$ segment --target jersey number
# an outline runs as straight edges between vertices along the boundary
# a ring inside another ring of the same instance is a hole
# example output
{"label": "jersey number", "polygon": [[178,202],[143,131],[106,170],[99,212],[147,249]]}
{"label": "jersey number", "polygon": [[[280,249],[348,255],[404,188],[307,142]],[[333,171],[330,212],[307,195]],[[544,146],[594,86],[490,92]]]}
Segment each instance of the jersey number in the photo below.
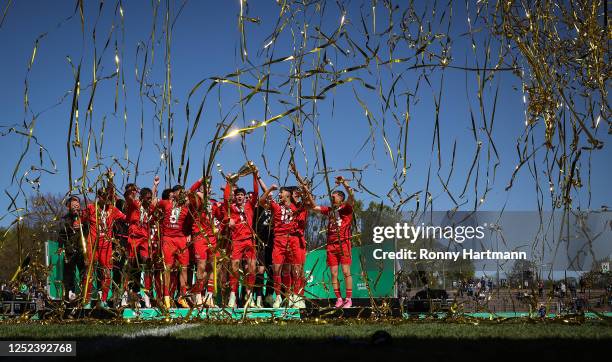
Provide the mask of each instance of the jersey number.
{"label": "jersey number", "polygon": [[171,224],[177,224],[181,212],[181,208],[179,206],[178,208],[174,208],[171,210],[171,214],[169,220]]}
{"label": "jersey number", "polygon": [[282,207],[281,210],[281,221],[284,223],[288,223],[292,221],[292,214],[291,210],[285,207]]}

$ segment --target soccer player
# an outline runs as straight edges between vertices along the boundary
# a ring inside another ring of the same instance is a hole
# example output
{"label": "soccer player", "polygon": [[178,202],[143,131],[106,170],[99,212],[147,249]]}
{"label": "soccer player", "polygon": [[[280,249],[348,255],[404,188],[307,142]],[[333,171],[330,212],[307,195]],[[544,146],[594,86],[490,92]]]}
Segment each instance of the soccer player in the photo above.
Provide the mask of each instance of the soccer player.
{"label": "soccer player", "polygon": [[[313,210],[317,211],[328,217],[327,240],[327,264],[330,269],[333,289],[337,300],[335,306],[337,308],[348,308],[352,306],[352,277],[350,273],[351,259],[351,229],[353,217],[354,196],[352,190],[345,179],[341,176],[336,177],[336,185],[343,185],[348,195],[348,199],[343,191],[339,190],[333,191],[331,195],[332,199],[332,206],[316,206],[314,199],[310,193],[310,201],[313,206]],[[346,291],[346,299],[342,300],[338,279],[338,266],[340,265],[344,276]]]}
{"label": "soccer player", "polygon": [[[272,260],[273,238],[273,232],[271,212],[258,204],[255,212],[254,219],[255,231],[257,240],[257,271],[254,291],[256,298],[256,304],[257,308],[263,308],[264,297],[266,302],[271,307],[274,301],[273,296],[274,292],[272,278]],[[260,185],[264,191],[267,187],[260,181]],[[264,274],[267,270],[267,277],[264,285]],[[265,297],[264,295],[264,288],[265,286]]]}
{"label": "soccer player", "polygon": [[247,264],[246,283],[246,307],[256,307],[251,294],[255,280],[256,259],[255,244],[255,238],[253,227],[254,211],[257,205],[259,189],[259,177],[257,168],[253,165],[253,189],[254,197],[247,199],[247,192],[242,188],[236,188],[233,193],[234,194],[233,203],[230,199],[232,190],[232,177],[228,177],[227,183],[224,192],[224,200],[225,216],[228,220],[227,225],[229,229],[231,242],[231,256],[230,295],[227,306],[230,308],[236,307],[236,296],[238,288],[238,274],[241,261],[245,259]]}
{"label": "soccer player", "polygon": [[[164,219],[164,214],[162,209],[154,207],[151,216],[151,255],[153,272],[153,276],[156,294],[156,305],[159,306],[163,305],[163,301],[165,281],[165,268],[163,254],[161,244],[162,236],[161,232]],[[161,196],[161,200],[170,200],[170,196],[172,193],[172,189],[163,189]],[[158,202],[157,195],[153,194],[153,201],[156,207]],[[176,284],[176,273],[172,272],[173,276],[171,280],[175,280],[174,284]],[[175,293],[169,293],[172,295]]]}
{"label": "soccer player", "polygon": [[115,191],[112,179],[114,175],[110,168],[107,173],[108,182],[105,189],[98,189],[96,201],[88,204],[81,217],[84,223],[89,223],[89,229],[87,243],[87,256],[86,260],[87,270],[84,274],[84,284],[85,291],[84,296],[87,308],[90,304],[90,298],[93,278],[92,274],[95,262],[102,270],[102,287],[101,306],[105,308],[108,306],[107,301],[111,282],[113,225],[117,220],[126,221],[126,216],[114,206],[115,198]]}
{"label": "soccer player", "polygon": [[[281,294],[281,285],[283,266],[291,273],[290,267],[296,257],[297,251],[295,246],[299,243],[298,238],[295,232],[296,226],[293,218],[293,214],[295,210],[295,204],[292,208],[291,197],[291,189],[286,187],[281,187],[279,193],[279,203],[269,198],[271,192],[277,190],[278,186],[274,184],[267,189],[259,200],[261,206],[267,209],[271,210],[273,222],[274,234],[274,242],[272,258],[272,263],[274,283],[274,288],[276,295],[273,306],[275,308],[279,308],[283,302]],[[292,295],[290,278],[286,283],[287,294]],[[293,302],[293,298],[289,298],[290,305]]]}
{"label": "soccer player", "polygon": [[153,196],[157,194],[157,189],[160,181],[159,176],[155,176],[153,184],[153,190],[146,188],[139,191],[135,184],[131,184],[127,185],[125,194],[126,206],[126,214],[129,226],[128,229],[128,242],[129,246],[128,255],[128,260],[133,271],[131,281],[133,285],[132,290],[136,293],[141,290],[140,280],[141,266],[145,266],[144,275],[144,287],[145,289],[143,297],[146,307],[150,308],[150,299],[149,292],[151,288],[151,256],[150,252],[151,234],[151,223],[152,213],[155,203]]}
{"label": "soccer player", "polygon": [[[211,198],[209,198],[210,194],[210,182],[204,182],[201,177],[198,181],[191,186],[190,191],[193,195],[192,204],[194,219],[192,230],[192,247],[196,262],[196,282],[191,291],[194,297],[194,302],[197,307],[203,305],[209,308],[215,308],[214,295],[209,282],[213,276],[212,272],[214,265],[214,259],[217,255],[217,233],[219,220],[223,218],[222,204]],[[202,291],[206,291],[204,299],[202,299]]]}
{"label": "soccer player", "polygon": [[68,210],[66,214],[61,218],[58,233],[58,252],[64,254],[64,270],[63,274],[64,278],[63,288],[64,300],[71,301],[76,298],[76,269],[81,274],[85,272],[85,262],[83,252],[84,246],[81,238],[87,235],[87,230],[84,230],[80,219],[81,210],[80,199],[76,196],[70,196],[67,200],[65,204]]}
{"label": "soccer player", "polygon": [[295,226],[294,232],[297,237],[291,240],[294,242],[293,250],[296,252],[291,267],[293,285],[292,290],[294,298],[293,305],[298,308],[305,308],[305,303],[303,297],[305,284],[304,273],[304,267],[306,256],[306,242],[305,235],[306,223],[309,209],[312,207],[307,196],[309,193],[309,187],[306,181],[300,175],[293,162],[290,165],[290,169],[296,178],[301,187],[291,187],[291,200]]}
{"label": "soccer player", "polygon": [[161,229],[162,241],[161,245],[164,262],[164,306],[169,309],[171,305],[170,286],[171,269],[177,267],[179,268],[180,295],[177,301],[180,306],[184,308],[190,308],[185,298],[187,291],[187,269],[189,265],[188,236],[191,231],[191,216],[189,210],[189,202],[187,194],[182,186],[178,185],[173,187],[169,200],[160,200],[157,204],[157,208],[161,210],[163,214],[163,221],[161,225]]}
{"label": "soccer player", "polygon": [[[112,277],[111,286],[111,292],[113,295],[112,301],[109,301],[109,305],[127,305],[128,295],[127,291],[124,293],[127,287],[127,277],[129,273],[126,273],[128,264],[128,258],[127,251],[129,250],[128,237],[128,223],[120,220],[117,220],[113,225],[113,235],[114,237]],[[126,214],[126,203],[124,199],[118,198],[114,201],[114,206],[123,213]]]}

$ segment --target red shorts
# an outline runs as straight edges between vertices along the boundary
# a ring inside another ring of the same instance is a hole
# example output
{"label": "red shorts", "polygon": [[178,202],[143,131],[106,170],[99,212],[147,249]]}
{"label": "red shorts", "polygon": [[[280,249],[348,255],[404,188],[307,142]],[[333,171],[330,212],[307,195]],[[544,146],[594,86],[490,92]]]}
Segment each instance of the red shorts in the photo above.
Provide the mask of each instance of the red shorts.
{"label": "red shorts", "polygon": [[351,242],[347,241],[342,242],[342,246],[337,242],[327,245],[327,265],[330,266],[347,265],[351,265],[352,260],[351,257]]}
{"label": "red shorts", "polygon": [[162,240],[162,252],[164,260],[164,264],[167,266],[173,266],[177,262],[182,266],[189,266],[189,251],[187,247],[187,237],[183,236],[184,237],[164,237]]}
{"label": "red shorts", "polygon": [[291,264],[297,264],[302,265],[305,263],[306,255],[306,242],[304,236],[298,236],[296,237],[292,237],[291,240],[292,245],[291,249],[293,254]]}
{"label": "red shorts", "polygon": [[128,240],[129,249],[128,256],[129,259],[134,259],[137,255],[144,259],[148,259],[150,255],[149,250],[148,238],[133,238],[129,237]]}
{"label": "red shorts", "polygon": [[214,251],[215,251],[217,243],[215,237],[196,236],[193,241],[192,248],[194,256],[196,262],[199,260],[207,260],[215,255]]}
{"label": "red shorts", "polygon": [[274,240],[272,256],[272,264],[300,264],[296,260],[298,252],[297,248],[300,241],[297,236],[285,235],[280,236],[275,236]]}
{"label": "red shorts", "polygon": [[239,260],[246,259],[248,260],[256,258],[255,241],[251,238],[238,241],[232,241],[231,248],[231,260]]}
{"label": "red shorts", "polygon": [[94,253],[93,248],[95,241],[94,239],[89,239],[87,243],[87,255],[89,263],[98,262],[102,268],[107,269],[112,269],[112,241],[104,238],[99,238],[96,248]]}

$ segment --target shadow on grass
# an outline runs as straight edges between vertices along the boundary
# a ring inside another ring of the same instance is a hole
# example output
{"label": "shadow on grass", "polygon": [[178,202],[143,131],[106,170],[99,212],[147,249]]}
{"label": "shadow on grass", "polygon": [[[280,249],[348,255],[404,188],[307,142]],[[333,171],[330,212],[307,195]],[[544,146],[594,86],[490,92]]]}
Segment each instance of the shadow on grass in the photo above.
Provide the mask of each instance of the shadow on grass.
{"label": "shadow on grass", "polygon": [[[524,361],[528,360],[549,361],[573,360],[580,361],[599,355],[604,357],[609,352],[611,339],[563,339],[543,338],[531,340],[520,340],[489,338],[473,339],[461,339],[443,338],[439,339],[397,338],[376,343],[368,339],[327,338],[321,339],[238,339],[211,337],[199,339],[178,339],[171,337],[151,337],[131,339],[111,337],[112,338],[86,338],[77,340],[77,359],[91,361],[147,361],[162,360],[173,362],[188,360],[195,361],[291,361],[309,361],[313,362],[326,360],[345,361],[443,361],[453,360],[488,361],[507,360]],[[15,360],[23,361],[29,358],[20,358]]]}

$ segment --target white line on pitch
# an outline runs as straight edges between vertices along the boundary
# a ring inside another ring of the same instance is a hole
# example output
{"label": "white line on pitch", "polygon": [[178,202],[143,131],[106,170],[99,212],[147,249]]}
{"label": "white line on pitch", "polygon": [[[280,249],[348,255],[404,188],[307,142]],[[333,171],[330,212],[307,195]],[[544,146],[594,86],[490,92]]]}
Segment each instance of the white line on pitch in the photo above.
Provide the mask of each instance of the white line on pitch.
{"label": "white line on pitch", "polygon": [[154,337],[166,336],[173,333],[183,330],[195,327],[198,325],[196,324],[182,324],[178,325],[170,326],[161,328],[159,327],[144,330],[134,333],[125,334],[121,337],[126,338]]}

